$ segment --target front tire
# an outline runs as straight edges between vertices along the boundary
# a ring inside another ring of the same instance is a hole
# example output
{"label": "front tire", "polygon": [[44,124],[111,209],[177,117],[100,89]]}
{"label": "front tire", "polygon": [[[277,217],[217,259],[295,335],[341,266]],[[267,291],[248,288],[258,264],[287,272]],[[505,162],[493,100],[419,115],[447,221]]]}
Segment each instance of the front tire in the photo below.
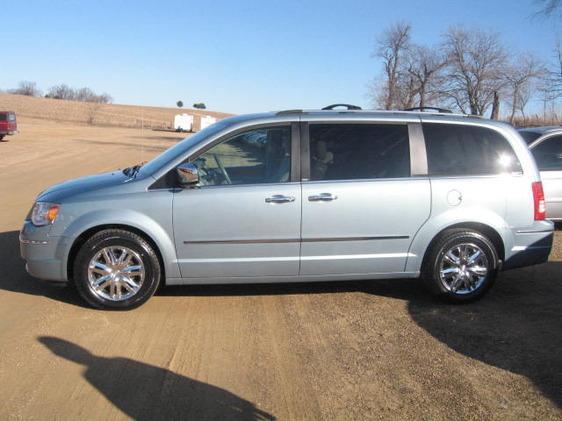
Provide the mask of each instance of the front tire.
{"label": "front tire", "polygon": [[451,229],[444,232],[431,246],[426,257],[422,271],[422,279],[431,292],[452,302],[468,302],[482,297],[492,286],[497,276],[499,259],[496,248],[490,239],[481,233],[468,229]]}
{"label": "front tire", "polygon": [[128,310],[139,306],[148,300],[155,292],[160,282],[161,270],[158,256],[150,244],[140,236],[129,231],[118,229],[109,229],[98,232],[85,242],[77,253],[73,268],[74,282],[79,293],[86,302],[97,309]]}

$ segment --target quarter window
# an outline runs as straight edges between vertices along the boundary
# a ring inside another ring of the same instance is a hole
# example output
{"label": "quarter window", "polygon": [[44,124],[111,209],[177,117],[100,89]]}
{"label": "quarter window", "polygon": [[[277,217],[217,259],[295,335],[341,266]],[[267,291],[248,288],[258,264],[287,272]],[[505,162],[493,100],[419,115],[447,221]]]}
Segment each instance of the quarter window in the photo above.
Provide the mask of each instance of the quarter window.
{"label": "quarter window", "polygon": [[273,183],[286,182],[290,180],[291,157],[291,131],[289,126],[279,126],[251,130],[235,136],[215,146],[196,158],[193,162],[199,169],[200,185],[231,185]]}
{"label": "quarter window", "polygon": [[562,136],[554,136],[556,137],[549,138],[541,142],[531,150],[534,156],[539,169],[545,171],[562,170]]}
{"label": "quarter window", "polygon": [[438,176],[457,176],[490,175],[505,173],[521,172],[521,166],[515,154],[508,141],[498,133],[490,129],[474,126],[439,124],[430,124],[422,124],[427,151],[429,175]]}
{"label": "quarter window", "polygon": [[311,180],[342,180],[408,177],[410,173],[410,162],[408,129],[406,125],[369,124],[311,124],[309,128],[310,138],[310,164]]}

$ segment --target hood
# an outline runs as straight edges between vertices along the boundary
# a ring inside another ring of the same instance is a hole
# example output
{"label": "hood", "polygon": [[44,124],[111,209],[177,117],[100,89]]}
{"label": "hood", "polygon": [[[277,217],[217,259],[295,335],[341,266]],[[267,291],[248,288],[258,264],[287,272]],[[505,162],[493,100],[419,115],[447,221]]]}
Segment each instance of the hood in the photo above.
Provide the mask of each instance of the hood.
{"label": "hood", "polygon": [[64,199],[78,194],[87,193],[119,185],[132,180],[121,171],[114,171],[90,176],[81,177],[53,185],[39,194],[37,200],[55,202],[59,202]]}

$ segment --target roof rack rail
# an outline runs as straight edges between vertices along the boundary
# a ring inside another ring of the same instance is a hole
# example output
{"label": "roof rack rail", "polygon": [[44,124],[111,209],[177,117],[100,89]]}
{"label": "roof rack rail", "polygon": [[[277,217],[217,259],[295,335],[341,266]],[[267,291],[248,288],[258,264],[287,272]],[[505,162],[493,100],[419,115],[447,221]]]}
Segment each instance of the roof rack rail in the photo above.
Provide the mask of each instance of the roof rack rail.
{"label": "roof rack rail", "polygon": [[303,110],[299,109],[292,109],[288,110],[285,110],[279,111],[275,114],[278,115],[297,114],[299,114],[303,113]]}
{"label": "roof rack rail", "polygon": [[358,106],[350,104],[332,104],[321,109],[324,110],[333,110],[338,107],[346,107],[348,111],[349,110],[362,110],[362,108]]}
{"label": "roof rack rail", "polygon": [[435,111],[439,113],[445,113],[449,114],[453,112],[451,110],[437,107],[425,106],[421,107],[413,107],[402,110],[405,111],[419,111],[423,112],[428,111]]}

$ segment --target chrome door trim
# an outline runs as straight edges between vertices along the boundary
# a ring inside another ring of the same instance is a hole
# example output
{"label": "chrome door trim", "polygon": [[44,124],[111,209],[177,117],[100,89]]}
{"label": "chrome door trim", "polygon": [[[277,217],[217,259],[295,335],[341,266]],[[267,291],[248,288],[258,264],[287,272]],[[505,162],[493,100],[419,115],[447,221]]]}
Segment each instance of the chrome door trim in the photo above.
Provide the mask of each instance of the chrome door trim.
{"label": "chrome door trim", "polygon": [[223,240],[183,241],[184,244],[254,244],[277,243],[308,242],[325,242],[348,241],[362,241],[383,240],[404,239],[408,239],[409,235],[395,235],[391,236],[379,236],[357,237],[342,237],[310,238],[305,238],[301,239],[297,238],[279,239],[269,239],[247,240],[243,239],[227,240]]}
{"label": "chrome door trim", "polygon": [[334,195],[330,193],[324,192],[326,193],[322,193],[314,195],[308,196],[308,201],[314,202],[325,201],[332,201],[337,199],[339,197],[336,195]]}
{"label": "chrome door trim", "polygon": [[295,201],[295,197],[294,196],[290,196],[280,195],[276,194],[269,197],[265,198],[265,203],[277,204],[286,203],[290,203]]}

